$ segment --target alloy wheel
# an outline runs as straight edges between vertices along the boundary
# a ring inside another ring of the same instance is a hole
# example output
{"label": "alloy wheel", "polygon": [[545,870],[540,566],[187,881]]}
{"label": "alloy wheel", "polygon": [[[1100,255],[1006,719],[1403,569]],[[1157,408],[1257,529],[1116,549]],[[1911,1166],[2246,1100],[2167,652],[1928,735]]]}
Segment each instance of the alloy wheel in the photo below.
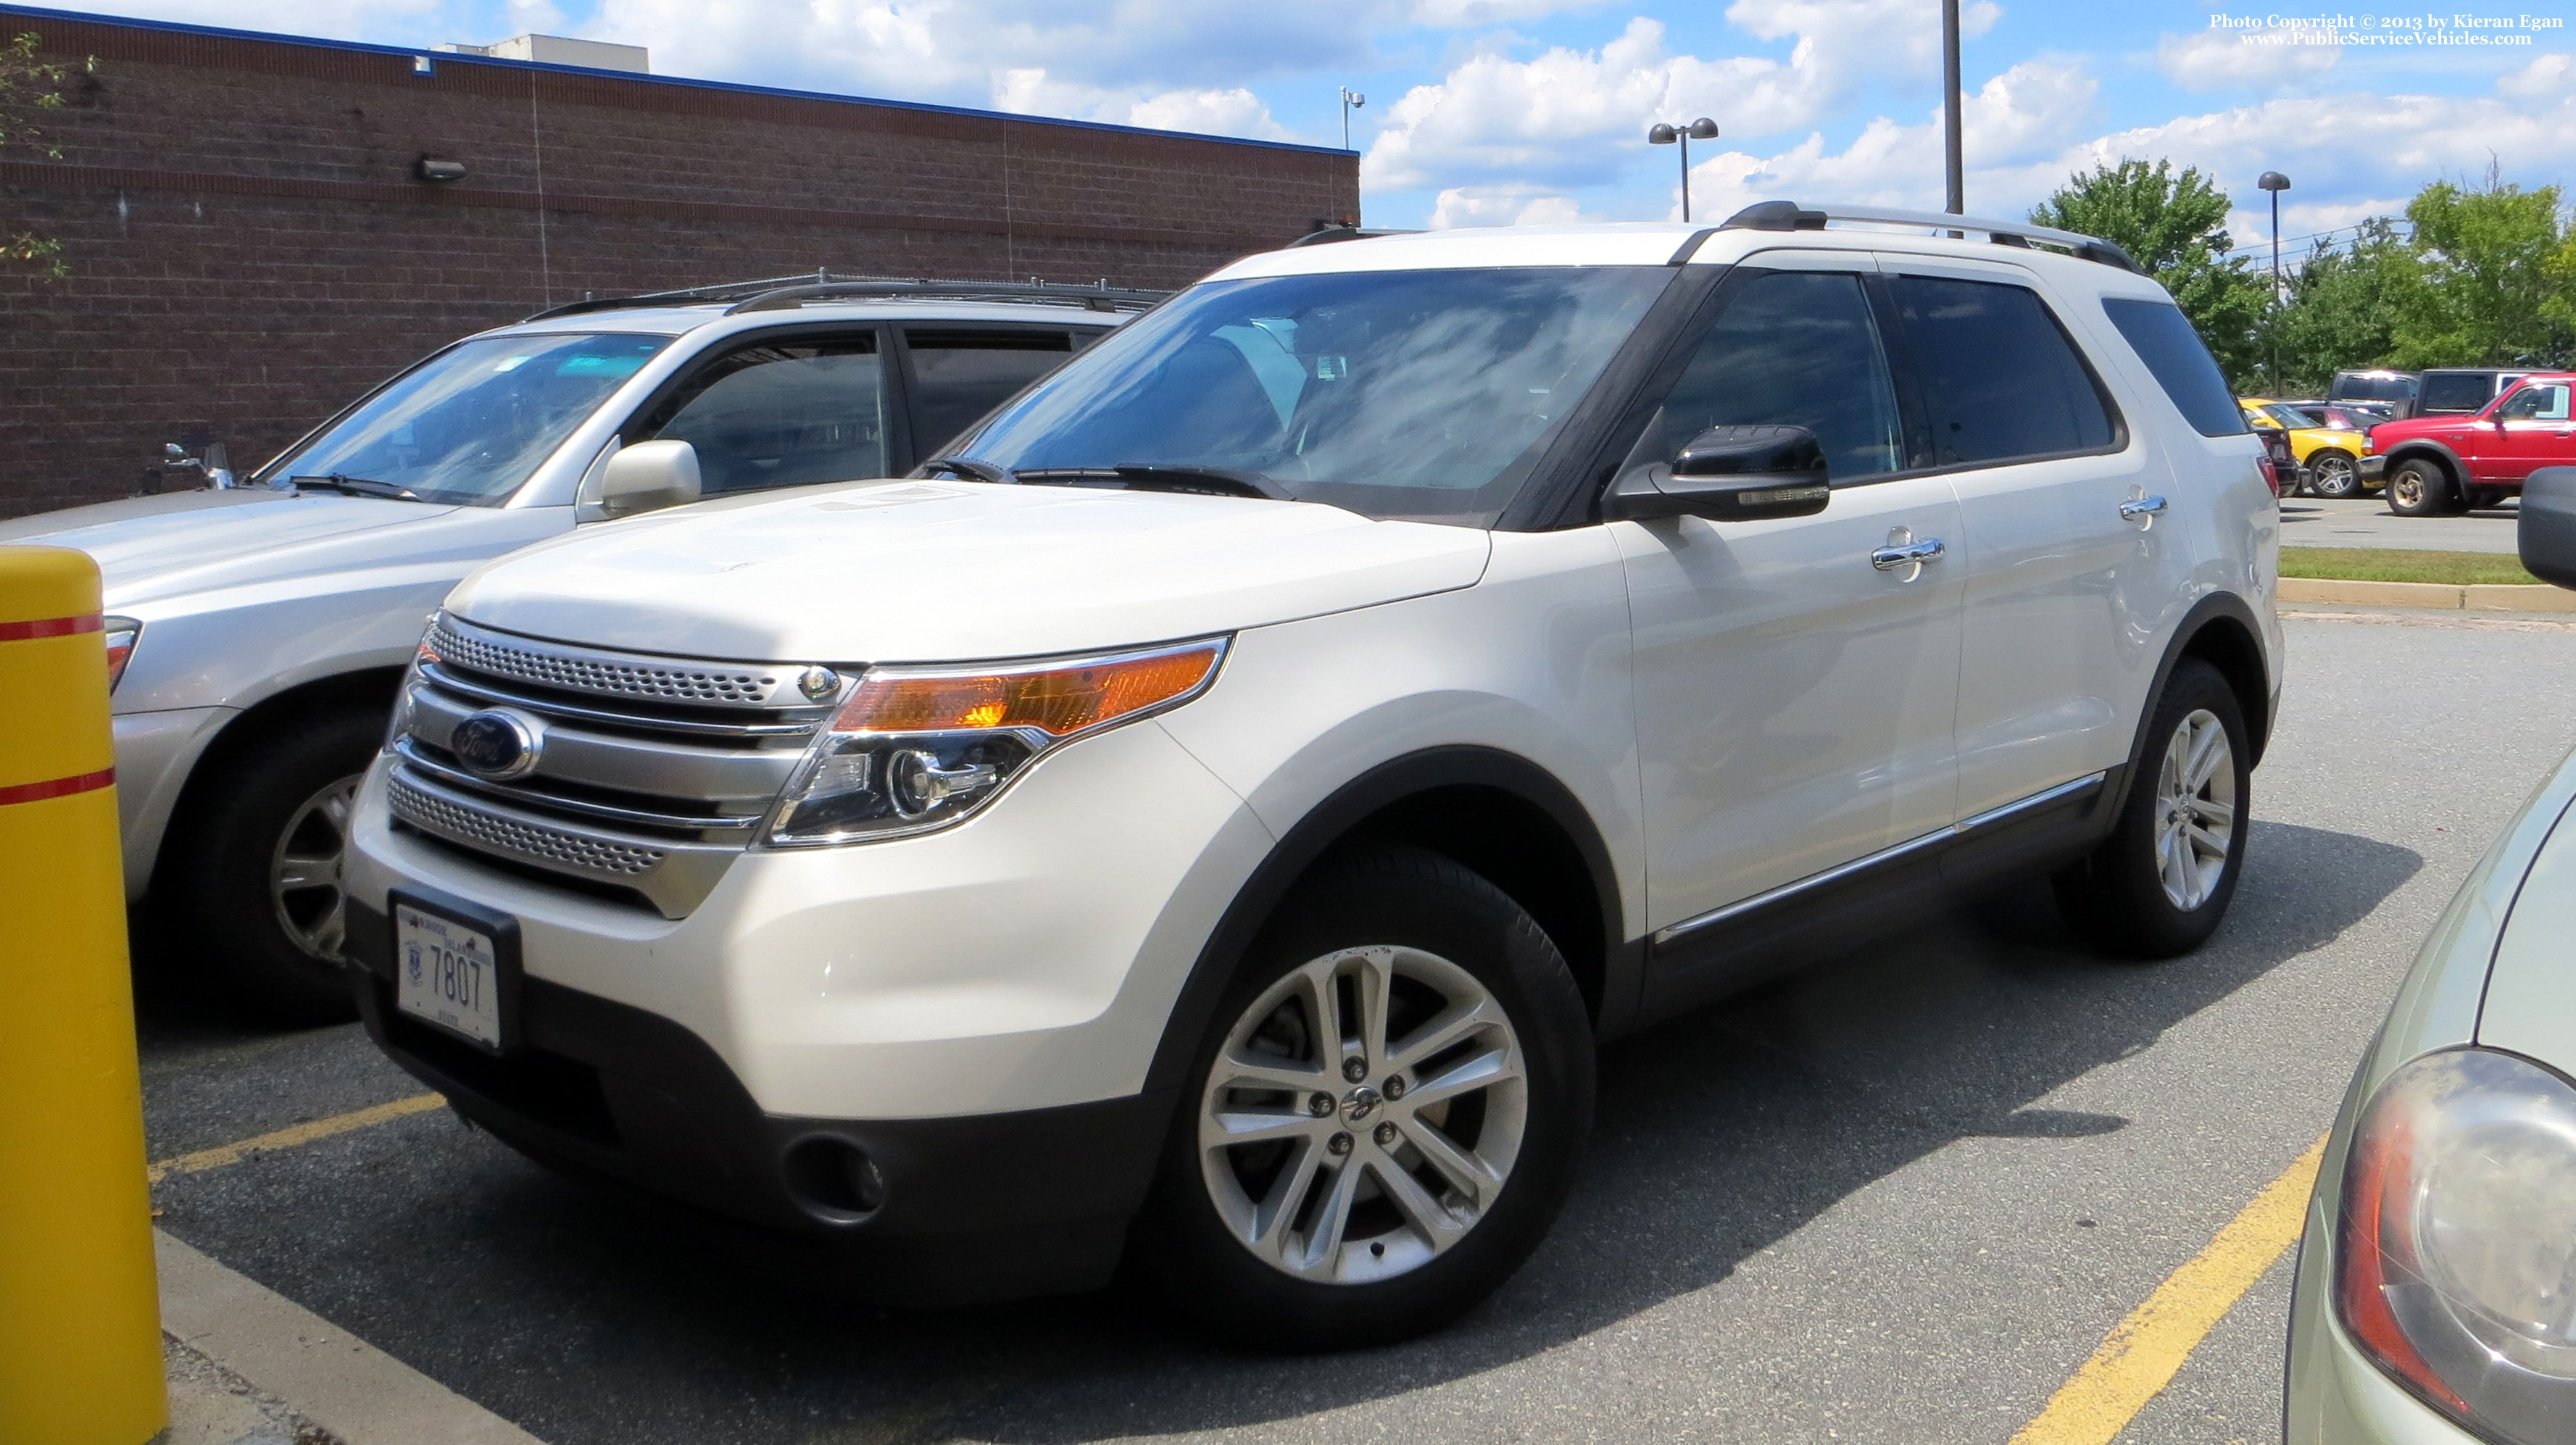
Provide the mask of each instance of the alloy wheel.
{"label": "alloy wheel", "polygon": [[2419,508],[2425,504],[2427,487],[2423,474],[2414,467],[2400,469],[2389,481],[2388,490],[2392,504],[2409,509]]}
{"label": "alloy wheel", "polygon": [[1364,1284],[1409,1273],[1455,1246],[1492,1210],[1510,1176],[1529,1117],[1528,1081],[1520,1044],[1499,1000],[1466,970],[1426,950],[1382,945],[1337,950],[1292,969],[1252,1002],[1230,1030],[1210,1068],[1199,1115],[1198,1142],[1205,1187],[1225,1228],[1250,1252],[1284,1274],[1317,1283]]}
{"label": "alloy wheel", "polygon": [[2171,903],[2186,914],[2199,908],[2214,895],[2229,865],[2236,824],[2236,776],[2228,734],[2221,720],[2207,709],[2196,709],[2181,720],[2169,740],[2158,774],[2155,849],[2160,885]]}
{"label": "alloy wheel", "polygon": [[2320,458],[2314,465],[2311,490],[2321,497],[2344,498],[2358,495],[2360,488],[2354,463],[2338,454]]}
{"label": "alloy wheel", "polygon": [[339,962],[345,937],[345,897],[340,874],[350,818],[361,778],[355,775],[331,782],[303,802],[290,816],[273,849],[270,865],[270,891],[275,919],[287,938],[308,956],[326,962]]}

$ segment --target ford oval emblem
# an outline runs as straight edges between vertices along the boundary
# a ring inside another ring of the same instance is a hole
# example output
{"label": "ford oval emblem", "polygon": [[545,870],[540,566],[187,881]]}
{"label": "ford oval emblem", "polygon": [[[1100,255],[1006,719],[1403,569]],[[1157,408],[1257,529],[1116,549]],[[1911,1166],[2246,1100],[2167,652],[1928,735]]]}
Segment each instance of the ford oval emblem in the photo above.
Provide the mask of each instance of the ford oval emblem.
{"label": "ford oval emblem", "polygon": [[499,781],[522,777],[535,768],[543,751],[543,724],[538,718],[512,710],[491,709],[473,713],[456,724],[449,739],[449,750],[466,770],[482,778]]}

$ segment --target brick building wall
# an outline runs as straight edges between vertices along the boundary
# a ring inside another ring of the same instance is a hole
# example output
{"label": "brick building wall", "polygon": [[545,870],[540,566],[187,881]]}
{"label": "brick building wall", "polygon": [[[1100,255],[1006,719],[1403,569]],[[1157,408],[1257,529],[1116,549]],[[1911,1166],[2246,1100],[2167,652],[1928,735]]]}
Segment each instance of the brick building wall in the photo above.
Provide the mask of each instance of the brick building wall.
{"label": "brick building wall", "polygon": [[[63,240],[70,278],[44,282],[23,266],[0,267],[0,517],[129,495],[183,425],[210,422],[242,467],[258,463],[381,378],[454,337],[572,299],[831,268],[836,273],[1179,286],[1228,261],[1358,213],[1356,156],[1333,151],[442,55],[424,76],[409,51],[100,19],[0,5],[0,33],[38,32],[47,60],[98,63],[44,122],[60,160],[22,149],[0,155],[0,235],[26,230]],[[467,178],[437,185],[412,175],[423,155],[463,162]]]}

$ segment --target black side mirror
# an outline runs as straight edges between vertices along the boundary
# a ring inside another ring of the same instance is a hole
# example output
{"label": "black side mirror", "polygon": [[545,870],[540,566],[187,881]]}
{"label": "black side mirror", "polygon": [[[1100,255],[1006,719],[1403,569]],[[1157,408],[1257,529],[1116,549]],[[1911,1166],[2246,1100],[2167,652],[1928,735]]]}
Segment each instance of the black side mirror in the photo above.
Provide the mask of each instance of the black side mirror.
{"label": "black side mirror", "polygon": [[2545,581],[2561,587],[2576,588],[2576,465],[2538,468],[2529,475],[2522,493],[2517,526],[2520,561],[2526,570]]}
{"label": "black side mirror", "polygon": [[1634,468],[1615,482],[1603,508],[1608,517],[1638,520],[1693,515],[1720,521],[1746,521],[1811,515],[1824,509],[1830,498],[1826,461],[1814,433],[1802,426],[1767,424],[1714,426],[1693,439],[1669,468],[1659,464]]}

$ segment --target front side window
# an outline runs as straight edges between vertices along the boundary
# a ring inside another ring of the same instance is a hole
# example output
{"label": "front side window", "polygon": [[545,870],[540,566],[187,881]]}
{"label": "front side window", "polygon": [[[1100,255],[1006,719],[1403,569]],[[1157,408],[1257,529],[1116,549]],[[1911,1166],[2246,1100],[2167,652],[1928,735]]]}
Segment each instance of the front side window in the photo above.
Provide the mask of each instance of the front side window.
{"label": "front side window", "polygon": [[1783,272],[1755,277],[1733,296],[1707,334],[1621,469],[1649,462],[1671,463],[1691,440],[1709,427],[1731,424],[1792,424],[1814,432],[1827,460],[1828,478],[1836,484],[1892,473],[1901,466],[1900,418],[1889,367],[1867,296],[1857,275]]}
{"label": "front side window", "polygon": [[2501,410],[2502,420],[2565,421],[2570,418],[2570,386],[2565,383],[2536,383],[2525,387],[2508,397]]}
{"label": "front side window", "polygon": [[704,496],[788,486],[879,477],[887,474],[882,360],[872,331],[847,335],[764,340],[726,352],[694,373],[680,389],[658,404],[630,439],[685,440],[696,450]]}
{"label": "front side window", "polygon": [[907,328],[905,337],[911,363],[913,439],[920,457],[939,456],[950,441],[1030,383],[1063,363],[1075,349],[1073,335],[1067,331],[939,330]]}
{"label": "front side window", "polygon": [[2101,390],[2038,294],[2020,285],[1900,275],[1892,284],[1932,415],[1933,465],[1991,464],[2102,450],[2112,447],[2117,432]]}
{"label": "front side window", "polygon": [[1324,502],[1372,517],[1489,526],[1518,493],[1569,410],[1584,396],[1674,273],[1668,267],[1564,267],[1335,273],[1214,282],[1193,289],[1087,349],[952,449],[1030,482],[1077,482],[1127,467],[1199,468],[1249,475],[1296,499]]}
{"label": "front side window", "polygon": [[433,502],[499,506],[604,400],[668,344],[668,337],[628,334],[524,334],[467,340],[430,358],[368,398],[327,430],[263,469],[255,481],[301,477],[306,485],[329,486]]}

